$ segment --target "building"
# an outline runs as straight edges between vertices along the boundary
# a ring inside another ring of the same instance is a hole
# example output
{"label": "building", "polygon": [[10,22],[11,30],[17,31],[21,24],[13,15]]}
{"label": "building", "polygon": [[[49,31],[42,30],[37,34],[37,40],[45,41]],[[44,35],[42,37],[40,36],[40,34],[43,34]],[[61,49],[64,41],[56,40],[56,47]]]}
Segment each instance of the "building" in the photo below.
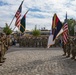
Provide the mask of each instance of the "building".
{"label": "building", "polygon": [[[44,29],[40,30],[41,35],[50,35],[50,30],[45,29],[43,30]],[[32,35],[32,31],[30,31],[26,30],[25,33],[26,34]]]}

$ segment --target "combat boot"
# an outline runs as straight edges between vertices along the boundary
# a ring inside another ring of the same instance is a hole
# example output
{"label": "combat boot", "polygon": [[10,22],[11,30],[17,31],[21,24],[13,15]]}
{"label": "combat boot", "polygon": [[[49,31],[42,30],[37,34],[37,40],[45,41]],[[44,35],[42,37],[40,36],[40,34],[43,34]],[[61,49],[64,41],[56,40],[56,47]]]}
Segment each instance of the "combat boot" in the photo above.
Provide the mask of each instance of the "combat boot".
{"label": "combat boot", "polygon": [[73,57],[71,57],[71,59],[76,59]]}
{"label": "combat boot", "polygon": [[70,57],[70,55],[67,55],[66,58]]}

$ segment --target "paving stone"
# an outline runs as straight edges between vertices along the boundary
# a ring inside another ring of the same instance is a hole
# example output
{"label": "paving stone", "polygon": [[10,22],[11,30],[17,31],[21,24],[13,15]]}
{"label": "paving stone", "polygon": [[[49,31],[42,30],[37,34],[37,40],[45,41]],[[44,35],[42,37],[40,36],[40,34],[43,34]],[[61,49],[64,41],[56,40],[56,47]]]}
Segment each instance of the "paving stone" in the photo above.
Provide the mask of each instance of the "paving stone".
{"label": "paving stone", "polygon": [[6,59],[6,60],[2,65],[1,67],[0,65],[0,75],[76,75],[76,61],[69,59],[71,58],[66,58],[63,56],[62,55],[63,53],[62,48],[49,48],[51,49],[43,48],[23,48],[15,47],[11,47],[7,52],[5,55]]}

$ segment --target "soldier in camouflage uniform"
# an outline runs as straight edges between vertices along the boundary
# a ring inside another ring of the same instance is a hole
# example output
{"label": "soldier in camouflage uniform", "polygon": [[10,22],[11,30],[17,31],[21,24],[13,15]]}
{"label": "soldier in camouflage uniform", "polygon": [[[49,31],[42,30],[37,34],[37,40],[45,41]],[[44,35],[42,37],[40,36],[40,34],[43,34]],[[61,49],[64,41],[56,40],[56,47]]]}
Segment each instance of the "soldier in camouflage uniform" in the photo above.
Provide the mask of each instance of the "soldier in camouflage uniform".
{"label": "soldier in camouflage uniform", "polygon": [[62,42],[62,46],[64,54],[62,55],[65,56],[66,54],[66,44],[63,43],[65,42]]}
{"label": "soldier in camouflage uniform", "polygon": [[[1,39],[0,40],[0,63],[2,58],[1,49]],[[1,35],[0,37],[1,38]]]}
{"label": "soldier in camouflage uniform", "polygon": [[75,58],[76,56],[76,44],[74,43],[75,41],[73,39],[72,48],[72,52],[71,50],[72,56],[72,58],[70,58],[76,60]]}
{"label": "soldier in camouflage uniform", "polygon": [[10,40],[9,36],[6,36],[6,38],[4,38],[4,45],[5,53],[7,51],[10,45]]}
{"label": "soldier in camouflage uniform", "polygon": [[43,47],[46,48],[47,46],[47,37],[45,37],[43,43]]}
{"label": "soldier in camouflage uniform", "polygon": [[5,34],[1,33],[0,46],[0,63],[3,63],[5,58],[4,57],[5,52],[4,45],[4,35]]}
{"label": "soldier in camouflage uniform", "polygon": [[71,47],[70,43],[71,45],[70,39],[69,37],[66,45],[67,56],[65,57],[70,57]]}

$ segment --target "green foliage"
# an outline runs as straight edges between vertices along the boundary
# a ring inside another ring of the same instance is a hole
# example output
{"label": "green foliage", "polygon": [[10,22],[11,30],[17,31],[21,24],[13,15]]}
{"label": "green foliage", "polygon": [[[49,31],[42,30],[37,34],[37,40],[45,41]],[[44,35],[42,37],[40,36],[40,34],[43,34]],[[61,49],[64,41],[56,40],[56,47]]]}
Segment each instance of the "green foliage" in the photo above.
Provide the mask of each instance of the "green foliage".
{"label": "green foliage", "polygon": [[3,31],[6,35],[10,35],[12,32],[12,31],[6,23],[6,27],[4,27]]}
{"label": "green foliage", "polygon": [[35,29],[35,30],[32,31],[33,36],[39,36],[40,34],[40,30]]}
{"label": "green foliage", "polygon": [[73,19],[68,19],[67,22],[68,22],[69,34],[72,36],[74,36],[74,26],[76,25],[76,21],[72,18]]}

